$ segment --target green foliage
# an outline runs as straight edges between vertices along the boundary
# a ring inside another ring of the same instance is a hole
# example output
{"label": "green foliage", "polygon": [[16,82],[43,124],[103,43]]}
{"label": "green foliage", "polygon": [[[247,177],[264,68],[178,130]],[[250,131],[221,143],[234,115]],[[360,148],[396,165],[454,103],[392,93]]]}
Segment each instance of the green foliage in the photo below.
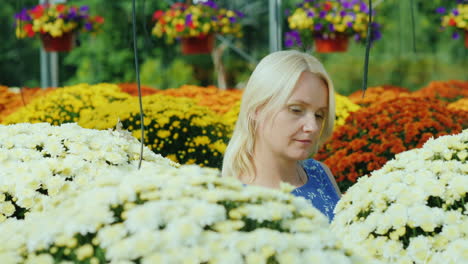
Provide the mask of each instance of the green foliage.
{"label": "green foliage", "polygon": [[198,81],[194,77],[193,68],[181,59],[177,58],[170,63],[167,67],[164,67],[161,59],[147,59],[141,67],[141,83],[147,85],[160,89],[176,88],[186,84],[199,85]]}

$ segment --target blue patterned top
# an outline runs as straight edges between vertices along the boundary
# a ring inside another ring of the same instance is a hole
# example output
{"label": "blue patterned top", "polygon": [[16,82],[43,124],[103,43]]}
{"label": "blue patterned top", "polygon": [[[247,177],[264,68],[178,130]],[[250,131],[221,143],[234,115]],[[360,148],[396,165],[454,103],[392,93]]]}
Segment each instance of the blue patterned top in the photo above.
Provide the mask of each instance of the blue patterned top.
{"label": "blue patterned top", "polygon": [[325,171],[318,161],[316,161],[313,159],[308,159],[302,162],[302,166],[307,174],[308,181],[304,185],[293,190],[294,191],[290,192],[296,196],[301,196],[311,201],[312,205],[328,217],[331,222],[334,217],[333,211],[337,203],[340,198],[330,179]]}

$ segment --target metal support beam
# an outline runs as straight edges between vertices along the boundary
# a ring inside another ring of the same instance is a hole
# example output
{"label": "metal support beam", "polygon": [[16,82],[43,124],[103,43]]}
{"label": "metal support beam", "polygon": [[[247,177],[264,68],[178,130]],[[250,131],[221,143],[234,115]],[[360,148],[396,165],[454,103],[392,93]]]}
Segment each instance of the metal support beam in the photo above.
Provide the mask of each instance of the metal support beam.
{"label": "metal support beam", "polygon": [[270,52],[273,52],[278,51],[282,49],[282,33],[281,26],[282,22],[281,9],[281,0],[269,0],[269,40]]}

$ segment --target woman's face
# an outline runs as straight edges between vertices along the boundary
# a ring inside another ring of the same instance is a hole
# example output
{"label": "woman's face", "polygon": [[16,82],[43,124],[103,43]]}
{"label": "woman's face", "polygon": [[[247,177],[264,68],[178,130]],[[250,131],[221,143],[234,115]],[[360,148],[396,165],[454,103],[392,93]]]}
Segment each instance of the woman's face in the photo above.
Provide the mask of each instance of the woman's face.
{"label": "woman's face", "polygon": [[328,112],[328,90],[324,81],[316,75],[310,72],[303,72],[297,82],[290,97],[275,116],[269,117],[259,124],[259,132],[256,139],[256,147],[260,155],[273,155],[281,159],[288,160],[303,160],[309,157],[318,139],[326,116]]}

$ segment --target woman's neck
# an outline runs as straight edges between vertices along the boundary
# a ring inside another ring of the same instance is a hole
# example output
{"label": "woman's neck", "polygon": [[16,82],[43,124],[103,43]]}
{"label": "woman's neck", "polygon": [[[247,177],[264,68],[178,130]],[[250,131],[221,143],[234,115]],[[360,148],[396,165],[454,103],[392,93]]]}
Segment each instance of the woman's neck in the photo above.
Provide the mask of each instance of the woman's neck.
{"label": "woman's neck", "polygon": [[[255,185],[278,189],[280,188],[280,183],[285,182],[297,187],[301,186],[305,183],[303,175],[301,175],[302,171],[296,160],[285,161],[285,160],[276,159],[272,157],[257,155],[253,157],[255,169],[255,175],[241,175],[240,179],[243,183],[251,185]],[[252,178],[254,179],[252,182]]]}

